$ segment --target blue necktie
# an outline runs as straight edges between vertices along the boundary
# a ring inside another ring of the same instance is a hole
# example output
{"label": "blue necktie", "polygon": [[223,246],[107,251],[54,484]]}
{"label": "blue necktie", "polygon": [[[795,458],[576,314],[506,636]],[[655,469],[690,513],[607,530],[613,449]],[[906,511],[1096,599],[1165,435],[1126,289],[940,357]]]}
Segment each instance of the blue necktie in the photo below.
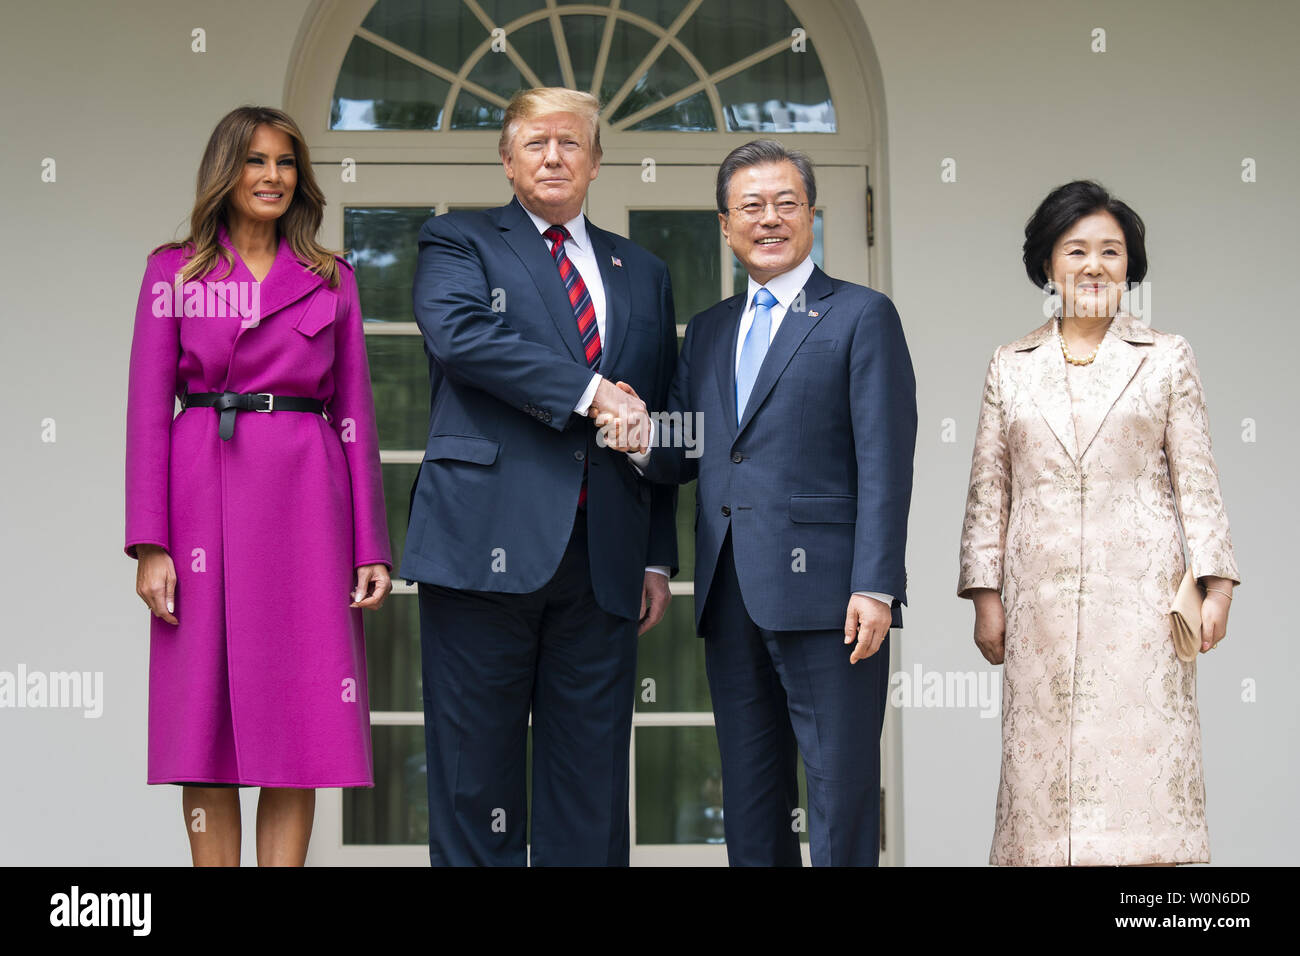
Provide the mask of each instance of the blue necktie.
{"label": "blue necktie", "polygon": [[757,291],[754,298],[755,307],[753,321],[742,346],[736,378],[737,425],[741,420],[770,343],[771,317],[771,306],[777,303],[776,297],[764,287]]}

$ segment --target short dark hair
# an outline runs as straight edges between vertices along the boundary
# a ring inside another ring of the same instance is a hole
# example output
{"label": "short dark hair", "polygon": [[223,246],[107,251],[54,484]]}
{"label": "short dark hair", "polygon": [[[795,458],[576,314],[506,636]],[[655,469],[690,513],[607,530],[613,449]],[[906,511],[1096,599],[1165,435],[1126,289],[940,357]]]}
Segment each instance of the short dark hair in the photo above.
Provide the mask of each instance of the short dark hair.
{"label": "short dark hair", "polygon": [[1052,250],[1060,236],[1080,219],[1097,212],[1107,212],[1117,220],[1124,235],[1127,252],[1127,282],[1131,285],[1142,281],[1147,271],[1148,262],[1145,246],[1145,226],[1139,215],[1125,203],[1114,197],[1098,182],[1087,180],[1077,180],[1055,188],[1039,205],[1026,224],[1023,251],[1023,262],[1029,278],[1037,287],[1044,288],[1049,281],[1043,266],[1051,257]]}
{"label": "short dark hair", "polygon": [[810,207],[815,206],[816,190],[813,162],[807,155],[797,150],[789,150],[776,140],[754,140],[733,149],[724,159],[718,169],[716,185],[716,199],[718,212],[725,215],[728,211],[728,197],[730,181],[733,174],[741,169],[771,163],[789,162],[794,165],[801,177]]}

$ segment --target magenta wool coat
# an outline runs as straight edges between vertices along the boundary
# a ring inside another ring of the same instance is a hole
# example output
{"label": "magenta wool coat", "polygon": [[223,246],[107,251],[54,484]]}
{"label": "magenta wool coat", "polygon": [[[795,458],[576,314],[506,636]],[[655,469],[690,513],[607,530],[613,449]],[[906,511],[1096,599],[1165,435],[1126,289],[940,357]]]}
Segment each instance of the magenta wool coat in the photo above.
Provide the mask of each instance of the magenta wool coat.
{"label": "magenta wool coat", "polygon": [[[221,263],[207,279],[175,289],[184,260],[181,250],[162,250],[149,257],[138,302],[130,361],[126,462],[126,553],[134,558],[137,544],[152,543],[168,549],[177,572],[174,626],[151,616],[148,783],[215,782],[278,787],[374,786],[362,612],[349,607],[356,566],[381,563],[391,568],[374,411],[356,282],[350,266],[341,263],[337,288],[303,267],[282,237],[273,267],[260,285],[234,251],[234,270],[228,277]],[[174,415],[175,399],[186,392],[239,391],[320,398],[326,413],[238,411],[231,440],[219,438],[217,410],[195,406]]]}

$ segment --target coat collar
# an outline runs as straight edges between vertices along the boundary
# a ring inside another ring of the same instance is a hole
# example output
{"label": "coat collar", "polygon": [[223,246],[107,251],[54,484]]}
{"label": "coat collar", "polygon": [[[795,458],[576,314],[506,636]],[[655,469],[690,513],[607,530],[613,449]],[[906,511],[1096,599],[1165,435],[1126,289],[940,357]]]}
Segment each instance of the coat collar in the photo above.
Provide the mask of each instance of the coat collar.
{"label": "coat collar", "polygon": [[306,296],[325,282],[324,277],[311,271],[296,257],[286,237],[280,236],[276,256],[270,270],[259,284],[234,247],[224,222],[218,226],[218,241],[232,254],[233,268],[229,275],[223,275],[220,267],[209,272],[202,281],[214,285],[214,291],[239,313],[239,297],[232,303],[220,283],[239,282],[257,283],[258,287],[258,315],[244,317],[261,320]]}
{"label": "coat collar", "polygon": [[[1106,335],[1113,336],[1124,341],[1141,344],[1150,344],[1154,342],[1154,335],[1151,329],[1126,312],[1118,312],[1108,328]],[[1055,318],[1051,318],[1038,328],[1012,343],[1009,347],[1014,351],[1026,351],[1037,347],[1047,341],[1053,341],[1055,337]]]}
{"label": "coat collar", "polygon": [[1141,347],[1155,342],[1153,331],[1122,311],[1116,315],[1104,336],[1093,367],[1089,371],[1096,387],[1087,391],[1079,405],[1077,430],[1064,356],[1056,341],[1054,318],[1010,345],[1012,351],[1029,352],[1030,385],[1029,390],[1034,402],[1072,461],[1078,464],[1090,446],[1109,412],[1146,358],[1147,349]]}

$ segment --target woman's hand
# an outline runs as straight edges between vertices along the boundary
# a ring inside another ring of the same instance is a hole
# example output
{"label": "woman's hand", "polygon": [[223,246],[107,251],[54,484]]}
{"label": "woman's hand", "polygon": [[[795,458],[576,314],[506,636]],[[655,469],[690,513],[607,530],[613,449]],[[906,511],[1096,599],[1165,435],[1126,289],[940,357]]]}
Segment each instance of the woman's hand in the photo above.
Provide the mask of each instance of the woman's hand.
{"label": "woman's hand", "polygon": [[352,593],[353,601],[349,607],[376,610],[381,606],[392,589],[392,585],[387,566],[383,564],[362,565],[356,569],[356,584]]}
{"label": "woman's hand", "polygon": [[1005,613],[1000,594],[993,589],[981,588],[972,590],[972,599],[975,606],[976,618],[974,629],[974,640],[981,653],[993,665],[1002,664],[1004,659]]}
{"label": "woman's hand", "polygon": [[1206,653],[1226,636],[1226,627],[1233,587],[1232,580],[1207,576],[1201,580],[1207,588],[1201,611],[1201,652]]}
{"label": "woman's hand", "polygon": [[178,621],[174,614],[177,577],[172,559],[164,548],[151,544],[140,544],[136,546],[137,562],[137,593],[145,602],[155,616],[173,625],[178,625]]}

